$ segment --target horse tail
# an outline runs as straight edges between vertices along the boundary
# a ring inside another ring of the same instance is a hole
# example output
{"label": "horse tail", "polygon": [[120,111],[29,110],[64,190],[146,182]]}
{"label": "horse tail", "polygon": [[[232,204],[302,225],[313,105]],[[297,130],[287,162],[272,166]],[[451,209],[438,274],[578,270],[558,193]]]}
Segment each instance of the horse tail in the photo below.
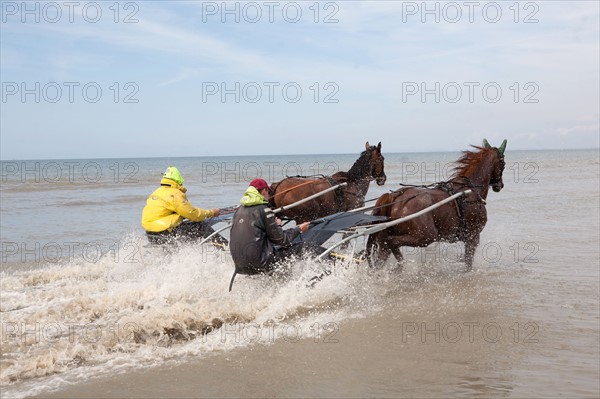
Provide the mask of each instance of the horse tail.
{"label": "horse tail", "polygon": [[384,216],[391,217],[392,205],[402,201],[404,202],[414,197],[406,199],[401,199],[401,198],[409,188],[402,188],[388,193],[383,194],[376,202],[374,210],[372,214],[376,216]]}
{"label": "horse tail", "polygon": [[384,193],[376,202],[375,207],[371,215],[378,216],[389,216],[390,211],[391,207],[387,206],[393,201],[393,196],[389,193]]}
{"label": "horse tail", "polygon": [[271,194],[275,194],[276,190],[283,180],[278,182],[273,182],[270,186],[270,190]]}
{"label": "horse tail", "polygon": [[283,179],[282,181],[272,183],[269,188],[270,193],[269,204],[268,202],[269,207],[274,208],[276,207],[275,200],[275,196],[278,186],[282,183]]}

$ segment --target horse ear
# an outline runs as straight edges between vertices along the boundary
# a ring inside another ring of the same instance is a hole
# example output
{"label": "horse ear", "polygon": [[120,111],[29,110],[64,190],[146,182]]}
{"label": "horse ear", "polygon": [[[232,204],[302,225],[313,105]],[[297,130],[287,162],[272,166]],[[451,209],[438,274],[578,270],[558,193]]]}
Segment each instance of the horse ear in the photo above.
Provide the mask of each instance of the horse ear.
{"label": "horse ear", "polygon": [[483,144],[484,148],[489,148],[487,149],[491,148],[491,146],[487,140],[487,139],[484,138],[483,140]]}
{"label": "horse ear", "polygon": [[377,146],[377,151],[380,152],[381,152],[381,142],[379,142]]}
{"label": "horse ear", "polygon": [[504,140],[501,145],[498,149],[500,153],[500,154],[504,155],[504,152],[506,148],[507,143],[507,139],[504,139]]}
{"label": "horse ear", "polygon": [[370,146],[368,140],[365,145],[365,149],[368,150],[370,149]]}

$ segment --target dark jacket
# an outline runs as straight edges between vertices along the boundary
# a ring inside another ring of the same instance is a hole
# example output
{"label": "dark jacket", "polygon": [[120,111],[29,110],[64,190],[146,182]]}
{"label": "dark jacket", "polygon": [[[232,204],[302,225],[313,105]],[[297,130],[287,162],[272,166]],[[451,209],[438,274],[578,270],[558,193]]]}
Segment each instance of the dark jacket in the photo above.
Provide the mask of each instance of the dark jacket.
{"label": "dark jacket", "polygon": [[230,250],[235,266],[235,273],[240,274],[250,274],[265,273],[271,271],[274,258],[275,246],[289,246],[294,238],[301,234],[298,228],[284,230],[276,224],[275,216],[267,206],[266,201],[255,188],[249,187],[241,201],[242,204],[234,214],[230,236]]}

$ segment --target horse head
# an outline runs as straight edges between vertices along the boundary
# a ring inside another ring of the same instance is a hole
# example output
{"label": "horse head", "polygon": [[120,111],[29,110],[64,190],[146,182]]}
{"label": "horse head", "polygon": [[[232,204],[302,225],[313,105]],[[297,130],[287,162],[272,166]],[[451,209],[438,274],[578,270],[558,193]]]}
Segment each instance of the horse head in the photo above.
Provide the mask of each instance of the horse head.
{"label": "horse head", "polygon": [[505,139],[502,143],[500,147],[492,147],[486,139],[484,138],[483,143],[484,148],[489,149],[495,149],[495,158],[493,161],[491,174],[490,179],[490,185],[494,192],[499,192],[504,187],[503,180],[503,172],[505,167],[504,154],[506,148],[507,140]]}
{"label": "horse head", "polygon": [[365,143],[366,151],[370,153],[371,175],[370,177],[374,178],[377,184],[377,185],[381,186],[385,184],[387,178],[385,174],[384,167],[384,158],[381,152],[381,142],[379,142],[377,146],[370,146],[368,142]]}

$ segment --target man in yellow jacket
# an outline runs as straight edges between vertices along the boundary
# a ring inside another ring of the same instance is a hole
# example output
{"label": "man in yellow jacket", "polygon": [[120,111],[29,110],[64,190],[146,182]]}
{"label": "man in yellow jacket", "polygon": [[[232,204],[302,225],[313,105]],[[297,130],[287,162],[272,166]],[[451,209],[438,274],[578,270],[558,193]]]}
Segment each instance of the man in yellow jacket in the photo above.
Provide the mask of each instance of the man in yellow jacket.
{"label": "man in yellow jacket", "polygon": [[148,198],[142,213],[142,226],[145,230],[149,239],[153,243],[161,244],[176,239],[186,240],[205,237],[212,232],[212,228],[204,221],[209,218],[220,215],[220,211],[217,207],[209,210],[194,207],[188,200],[186,194],[186,188],[182,185],[184,180],[178,169],[173,166],[169,166],[163,175],[159,186]]}

